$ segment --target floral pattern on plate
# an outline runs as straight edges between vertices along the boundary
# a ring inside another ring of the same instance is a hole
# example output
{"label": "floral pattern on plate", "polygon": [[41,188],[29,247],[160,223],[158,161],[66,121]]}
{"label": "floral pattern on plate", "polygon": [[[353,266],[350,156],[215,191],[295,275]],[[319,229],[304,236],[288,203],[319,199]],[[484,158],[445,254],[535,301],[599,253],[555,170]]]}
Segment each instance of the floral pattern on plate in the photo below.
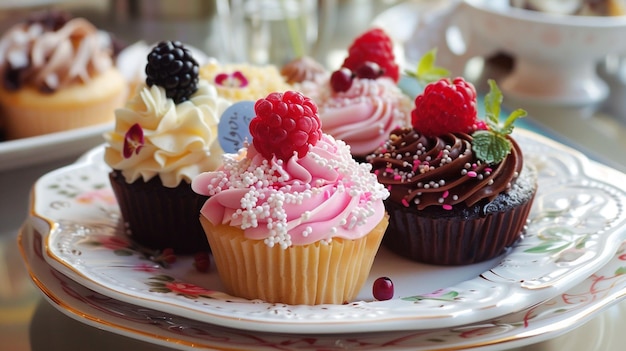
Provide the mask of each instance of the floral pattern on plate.
{"label": "floral pattern on plate", "polygon": [[624,242],[606,265],[570,289],[542,303],[523,310],[496,318],[465,325],[439,329],[412,331],[393,331],[382,333],[366,333],[343,335],[318,335],[250,332],[222,327],[175,315],[164,314],[159,310],[143,308],[100,294],[81,285],[49,266],[41,253],[42,235],[25,225],[21,233],[20,242],[24,257],[36,283],[48,298],[57,308],[73,318],[96,327],[156,344],[189,350],[203,348],[227,348],[233,350],[278,350],[289,351],[358,349],[363,350],[405,350],[460,349],[489,350],[525,346],[564,332],[581,325],[605,308],[621,300],[626,294],[626,242]]}
{"label": "floral pattern on plate", "polygon": [[[200,274],[193,269],[192,257],[181,257],[171,268],[150,263],[136,246],[130,245],[133,255],[117,255],[109,249],[88,244],[96,238],[113,241],[126,239],[117,207],[108,188],[107,168],[102,161],[102,148],[94,149],[75,164],[47,174],[35,184],[32,211],[46,237],[43,242],[46,261],[56,269],[88,288],[121,301],[189,318],[235,328],[263,331],[279,330],[296,333],[338,333],[399,330],[412,330],[451,327],[497,317],[538,304],[559,294],[583,280],[610,260],[624,236],[626,223],[626,195],[622,189],[626,175],[594,163],[572,150],[523,129],[515,134],[525,153],[527,161],[538,169],[539,186],[524,238],[507,255],[481,264],[459,267],[438,267],[408,262],[381,248],[368,281],[356,301],[342,305],[292,306],[238,298],[224,293],[216,273]],[[209,291],[206,297],[191,298],[183,294],[174,294],[153,289],[154,277],[167,276],[182,284],[194,285]],[[374,301],[371,295],[371,284],[375,278],[382,275],[389,276],[396,287],[395,298],[387,301]]]}

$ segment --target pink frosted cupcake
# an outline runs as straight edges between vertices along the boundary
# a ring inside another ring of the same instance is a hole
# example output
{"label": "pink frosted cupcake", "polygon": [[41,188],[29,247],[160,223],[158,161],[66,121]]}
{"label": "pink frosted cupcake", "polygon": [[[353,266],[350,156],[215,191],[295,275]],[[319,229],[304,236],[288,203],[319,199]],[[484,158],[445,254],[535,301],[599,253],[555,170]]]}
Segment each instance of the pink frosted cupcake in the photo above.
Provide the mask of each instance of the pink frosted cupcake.
{"label": "pink frosted cupcake", "polygon": [[217,171],[204,173],[193,179],[192,188],[198,193],[209,197],[200,213],[200,219],[211,247],[219,275],[228,293],[244,298],[291,304],[340,304],[353,300],[366,280],[388,222],[383,203],[389,192],[376,181],[369,165],[354,161],[345,143],[322,133],[315,104],[299,93],[290,91],[283,93],[273,93],[255,103],[256,115],[249,124],[253,143],[236,155],[229,155]]}
{"label": "pink frosted cupcake", "polygon": [[410,125],[411,100],[400,89],[397,85],[399,74],[393,53],[391,39],[380,29],[376,28],[368,31],[356,39],[349,49],[349,56],[345,59],[342,68],[332,73],[317,101],[324,130],[336,138],[344,141],[350,146],[352,154],[356,159],[362,161],[385,141],[393,129]]}

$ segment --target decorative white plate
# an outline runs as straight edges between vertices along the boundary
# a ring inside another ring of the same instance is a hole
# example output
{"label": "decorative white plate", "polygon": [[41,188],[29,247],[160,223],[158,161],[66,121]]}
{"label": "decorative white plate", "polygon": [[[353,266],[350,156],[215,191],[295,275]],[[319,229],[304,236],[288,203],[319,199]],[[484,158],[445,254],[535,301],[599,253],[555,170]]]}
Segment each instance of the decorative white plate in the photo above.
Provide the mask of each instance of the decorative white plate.
{"label": "decorative white plate", "polygon": [[[541,304],[502,317],[456,327],[419,331],[391,331],[383,333],[369,333],[338,335],[319,335],[251,332],[226,328],[126,303],[90,290],[70,279],[48,265],[41,250],[46,234],[33,230],[27,222],[20,233],[20,247],[33,280],[53,306],[70,317],[97,328],[151,343],[180,349],[191,350],[203,349],[304,351],[309,350],[413,350],[502,350],[536,343],[550,339],[582,325],[604,309],[626,297],[626,240],[605,266],[570,289]],[[583,340],[576,349],[585,350]]]}
{"label": "decorative white plate", "polygon": [[[234,328],[261,331],[281,331],[287,333],[343,333],[446,328],[498,317],[535,305],[560,294],[582,281],[609,261],[626,235],[626,195],[622,189],[626,181],[626,175],[591,162],[578,153],[530,132],[518,130],[515,135],[523,148],[528,161],[537,167],[539,174],[539,190],[531,213],[526,236],[508,255],[482,264],[459,267],[437,267],[409,262],[383,249],[379,252],[369,279],[356,301],[343,305],[295,306],[232,297],[220,291],[222,287],[216,273],[202,274],[194,270],[191,257],[182,257],[167,269],[148,259],[146,253],[126,238],[120,225],[118,209],[108,183],[108,167],[102,162],[103,148],[94,149],[78,162],[43,176],[34,186],[31,223],[44,235],[42,243],[46,261],[54,268],[88,288],[120,301],[188,318]],[[387,301],[372,301],[371,288],[373,280],[382,275],[391,277],[396,287],[395,298]]]}

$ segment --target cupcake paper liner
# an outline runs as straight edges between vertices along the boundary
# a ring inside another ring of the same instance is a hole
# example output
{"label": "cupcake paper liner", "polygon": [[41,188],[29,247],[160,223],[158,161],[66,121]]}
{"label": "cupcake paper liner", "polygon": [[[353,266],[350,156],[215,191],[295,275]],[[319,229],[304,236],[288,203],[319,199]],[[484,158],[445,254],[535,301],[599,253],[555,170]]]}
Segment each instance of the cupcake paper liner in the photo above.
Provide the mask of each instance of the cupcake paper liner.
{"label": "cupcake paper liner", "polygon": [[207,197],[197,194],[192,190],[190,185],[184,182],[175,188],[168,188],[163,186],[158,176],[145,183],[142,179],[129,184],[125,180],[120,171],[114,171],[109,174],[110,182],[118,202],[126,231],[133,240],[143,246],[154,249],[172,248],[176,254],[190,254],[209,250],[208,242],[198,219],[198,214]]}
{"label": "cupcake paper liner", "polygon": [[295,305],[341,304],[351,301],[356,297],[368,276],[388,223],[387,216],[368,234],[360,239],[352,240],[336,238],[326,245],[320,242],[299,246],[292,246],[286,249],[276,246],[270,248],[263,241],[246,239],[242,229],[226,225],[214,225],[201,215],[200,220],[206,234],[212,250],[219,276],[229,294],[248,299],[258,299],[268,302]]}
{"label": "cupcake paper liner", "polygon": [[394,252],[415,261],[432,264],[443,265],[463,265],[481,262],[495,257],[504,253],[522,236],[531,207],[534,193],[524,202],[507,210],[470,218],[425,216],[419,212],[389,201],[385,204],[387,210],[390,214],[390,224],[382,244]]}

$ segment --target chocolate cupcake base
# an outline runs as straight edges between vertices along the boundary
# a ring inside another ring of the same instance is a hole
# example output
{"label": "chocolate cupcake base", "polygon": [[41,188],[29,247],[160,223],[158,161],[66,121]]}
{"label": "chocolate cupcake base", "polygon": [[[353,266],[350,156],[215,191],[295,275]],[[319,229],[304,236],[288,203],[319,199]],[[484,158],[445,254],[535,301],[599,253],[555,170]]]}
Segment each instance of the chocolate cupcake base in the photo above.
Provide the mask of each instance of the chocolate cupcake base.
{"label": "chocolate cupcake base", "polygon": [[159,249],[172,248],[176,254],[190,254],[209,250],[209,245],[199,220],[200,209],[208,197],[194,193],[189,184],[184,182],[175,188],[164,187],[159,177],[155,177],[146,183],[141,179],[130,184],[126,182],[124,177],[120,171],[114,170],[109,175],[110,183],[117,199],[126,231],[132,240],[141,245],[153,249]]}
{"label": "chocolate cupcake base", "polygon": [[449,210],[433,206],[420,211],[388,200],[384,203],[390,216],[390,223],[383,239],[383,244],[397,254],[419,262],[441,265],[463,265],[481,262],[505,253],[522,236],[536,191],[536,174],[526,168],[508,192],[502,193],[491,202],[482,202],[470,207],[458,205]]}

